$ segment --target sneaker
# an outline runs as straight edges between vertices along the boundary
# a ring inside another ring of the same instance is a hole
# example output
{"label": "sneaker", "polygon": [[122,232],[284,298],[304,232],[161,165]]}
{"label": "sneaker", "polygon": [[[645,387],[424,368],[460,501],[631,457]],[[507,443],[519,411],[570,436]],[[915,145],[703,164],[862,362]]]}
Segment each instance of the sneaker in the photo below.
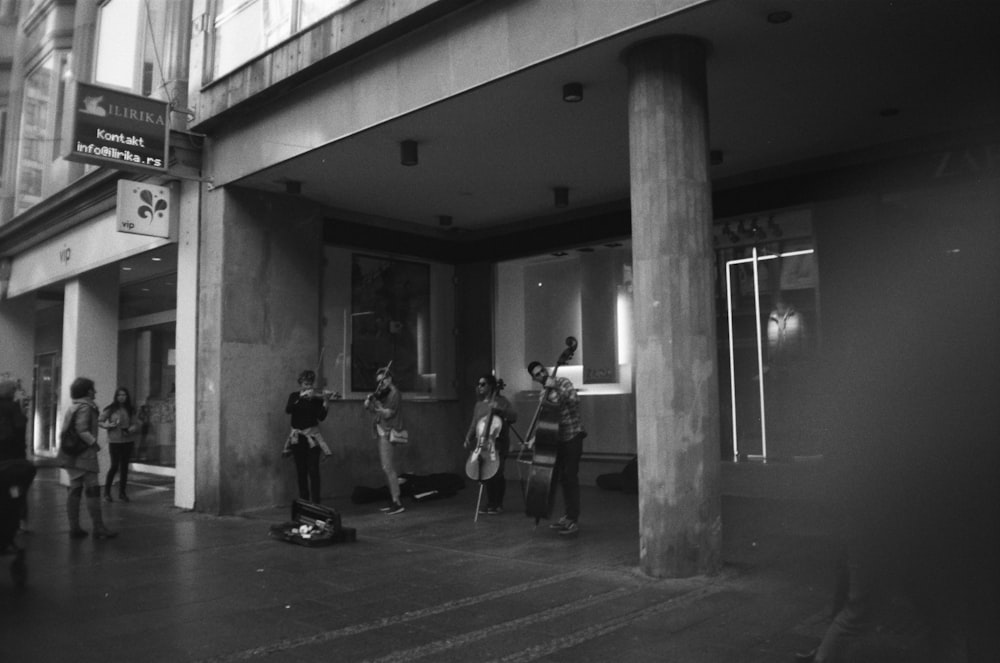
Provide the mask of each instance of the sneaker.
{"label": "sneaker", "polygon": [[94,539],[112,539],[118,536],[118,532],[110,530],[103,526],[101,527],[95,527],[93,534]]}
{"label": "sneaker", "polygon": [[386,515],[394,515],[402,512],[406,509],[401,505],[401,503],[396,502],[386,511]]}
{"label": "sneaker", "polygon": [[568,518],[564,516],[558,521],[550,524],[549,526],[551,529],[562,530],[571,522]]}
{"label": "sneaker", "polygon": [[70,529],[69,536],[74,539],[81,539],[85,538],[89,536],[89,532],[81,528],[75,529]]}
{"label": "sneaker", "polygon": [[558,533],[559,535],[564,536],[576,535],[580,531],[577,522],[570,520]]}
{"label": "sneaker", "polygon": [[395,504],[391,503],[388,505],[380,508],[380,511],[384,513],[391,511],[394,505]]}
{"label": "sneaker", "polygon": [[113,501],[111,495],[109,494],[105,494],[103,498],[105,502],[109,502],[110,503]]}
{"label": "sneaker", "polygon": [[478,513],[484,515],[489,513],[489,507],[484,506],[480,506],[478,510]]}
{"label": "sneaker", "polygon": [[130,502],[130,498],[124,493],[120,493],[119,495],[119,499],[123,502]]}
{"label": "sneaker", "polygon": [[498,515],[503,513],[503,508],[501,507],[488,507],[487,510],[487,514],[492,515]]}

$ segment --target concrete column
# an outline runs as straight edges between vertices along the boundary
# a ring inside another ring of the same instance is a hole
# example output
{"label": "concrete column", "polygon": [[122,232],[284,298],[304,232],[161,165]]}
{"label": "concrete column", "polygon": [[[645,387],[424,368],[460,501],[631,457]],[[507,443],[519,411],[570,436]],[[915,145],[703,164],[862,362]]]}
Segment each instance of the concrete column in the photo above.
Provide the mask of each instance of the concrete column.
{"label": "concrete column", "polygon": [[694,38],[679,36],[638,43],[624,53],[629,75],[629,116],[636,353],[636,396],[640,494],[640,557],[642,570],[653,577],[685,577],[716,572],[721,565],[721,513],[719,489],[719,404],[713,284],[711,188],[708,174],[706,45]]}
{"label": "concrete column", "polygon": [[195,507],[198,511],[227,514],[289,502],[296,495],[291,463],[281,458],[281,448],[290,423],[284,409],[288,393],[296,388],[297,372],[317,365],[320,349],[320,287],[322,264],[322,217],[310,201],[239,190],[216,190],[203,196],[199,249],[197,364],[197,426]]}
{"label": "concrete column", "polygon": [[196,474],[198,470],[196,455],[197,415],[195,396],[198,392],[197,375],[198,333],[198,270],[200,195],[200,183],[187,181],[178,185],[177,197],[181,202],[178,232],[176,348],[177,361],[175,378],[177,394],[187,396],[176,400],[175,506],[187,509],[194,509],[196,502]]}
{"label": "concrete column", "polygon": [[[64,291],[62,374],[59,413],[60,418],[71,401],[69,387],[75,378],[82,376],[93,379],[97,389],[97,404],[102,407],[110,403],[117,385],[118,314],[119,292],[119,272],[117,264],[89,272],[66,283]],[[100,455],[102,468],[107,468],[109,460],[107,445],[102,438]]]}

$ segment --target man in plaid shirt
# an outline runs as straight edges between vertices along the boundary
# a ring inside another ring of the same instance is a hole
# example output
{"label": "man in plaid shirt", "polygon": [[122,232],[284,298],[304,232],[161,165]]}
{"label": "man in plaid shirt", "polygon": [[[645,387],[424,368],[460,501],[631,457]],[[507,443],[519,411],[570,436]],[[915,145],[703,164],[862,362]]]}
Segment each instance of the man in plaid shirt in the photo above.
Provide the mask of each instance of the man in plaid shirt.
{"label": "man in plaid shirt", "polygon": [[579,411],[579,396],[571,381],[563,377],[552,378],[545,367],[539,361],[533,361],[527,366],[532,379],[543,386],[541,398],[558,408],[559,415],[558,438],[558,446],[552,480],[561,482],[566,514],[561,519],[549,526],[564,536],[573,536],[579,533],[578,521],[580,512],[579,466],[582,453],[582,444],[586,434],[581,422]]}

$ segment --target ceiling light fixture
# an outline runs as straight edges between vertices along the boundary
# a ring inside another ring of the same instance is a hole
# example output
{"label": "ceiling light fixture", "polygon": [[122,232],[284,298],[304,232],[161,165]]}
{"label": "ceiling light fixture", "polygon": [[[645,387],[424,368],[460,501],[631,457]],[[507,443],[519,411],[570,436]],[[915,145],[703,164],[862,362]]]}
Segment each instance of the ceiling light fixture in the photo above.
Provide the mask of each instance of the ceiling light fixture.
{"label": "ceiling light fixture", "polygon": [[452,226],[453,220],[452,216],[448,215],[438,215],[438,221],[439,225],[443,227],[448,227]]}
{"label": "ceiling light fixture", "polygon": [[554,202],[555,207],[560,208],[568,207],[568,188],[563,186],[558,186],[553,188]]}
{"label": "ceiling light fixture", "polygon": [[572,82],[564,85],[562,89],[562,97],[565,103],[577,103],[583,101],[583,87],[581,83],[577,82]]}
{"label": "ceiling light fixture", "polygon": [[297,195],[301,194],[302,190],[302,182],[295,180],[287,180],[284,182],[285,188],[285,193],[292,195]]}
{"label": "ceiling light fixture", "polygon": [[418,164],[418,151],[417,142],[413,140],[405,140],[400,143],[401,153],[401,164],[405,166],[414,166]]}

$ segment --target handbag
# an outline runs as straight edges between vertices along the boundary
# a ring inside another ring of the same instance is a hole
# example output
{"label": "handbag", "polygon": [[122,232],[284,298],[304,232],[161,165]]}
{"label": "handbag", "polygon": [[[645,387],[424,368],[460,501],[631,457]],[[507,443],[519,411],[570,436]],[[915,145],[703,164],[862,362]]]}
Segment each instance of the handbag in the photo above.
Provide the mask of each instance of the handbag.
{"label": "handbag", "polygon": [[391,444],[405,444],[409,442],[407,430],[402,429],[390,429],[389,440]]}
{"label": "handbag", "polygon": [[72,424],[68,428],[60,432],[60,451],[68,456],[75,457],[83,453],[89,446],[77,433]]}

